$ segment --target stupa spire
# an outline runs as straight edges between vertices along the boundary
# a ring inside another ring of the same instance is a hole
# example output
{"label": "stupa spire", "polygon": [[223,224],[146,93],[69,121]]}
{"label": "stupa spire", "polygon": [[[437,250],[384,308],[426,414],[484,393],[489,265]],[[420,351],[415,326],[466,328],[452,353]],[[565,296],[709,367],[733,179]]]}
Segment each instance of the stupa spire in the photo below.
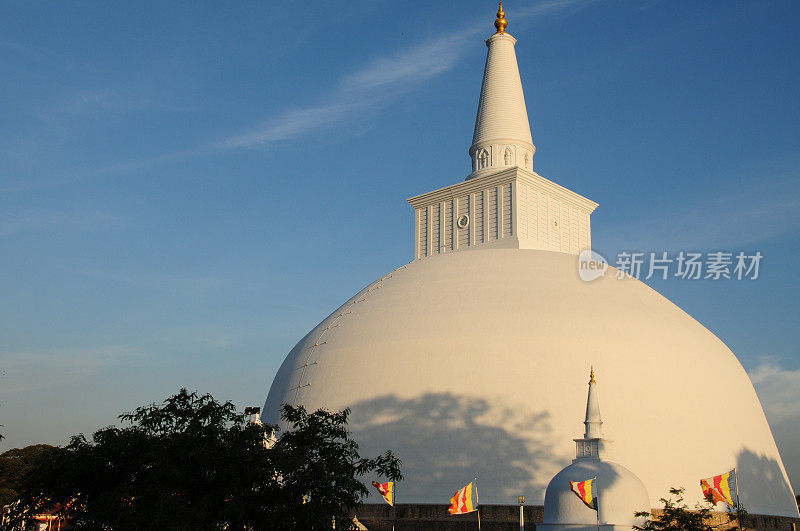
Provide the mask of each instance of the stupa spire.
{"label": "stupa spire", "polygon": [[516,39],[505,31],[508,24],[501,1],[495,22],[496,33],[486,40],[488,50],[472,144],[469,151],[472,162],[472,172],[467,179],[515,166],[525,169],[532,172],[535,149],[532,140],[531,131],[515,51]]}
{"label": "stupa spire", "polygon": [[602,429],[602,420],[600,412],[598,396],[596,388],[597,384],[595,380],[593,366],[590,372],[589,388],[587,399],[587,405],[585,419],[585,431],[584,438],[599,438],[603,436]]}
{"label": "stupa spire", "polygon": [[613,442],[603,436],[603,422],[601,417],[599,405],[597,383],[595,379],[594,371],[592,366],[590,373],[585,419],[584,423],[585,427],[585,432],[583,437],[579,439],[573,439],[576,443],[576,459],[589,459],[608,458]]}
{"label": "stupa spire", "polygon": [[472,162],[472,171],[463,182],[407,199],[414,209],[414,255],[416,259],[469,249],[534,249],[578,254],[591,247],[590,215],[598,204],[533,172],[533,157],[535,153],[515,51],[516,39],[506,32],[508,21],[501,2],[495,22],[496,32],[486,40],[488,49],[472,144],[469,151]]}

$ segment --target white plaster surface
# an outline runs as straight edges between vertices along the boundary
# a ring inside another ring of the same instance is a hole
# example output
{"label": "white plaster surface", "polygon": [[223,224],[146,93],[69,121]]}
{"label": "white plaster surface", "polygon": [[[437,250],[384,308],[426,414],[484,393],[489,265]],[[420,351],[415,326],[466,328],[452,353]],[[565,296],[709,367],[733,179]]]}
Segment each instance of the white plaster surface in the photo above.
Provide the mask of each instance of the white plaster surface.
{"label": "white plaster surface", "polygon": [[469,151],[473,172],[467,180],[502,168],[516,165],[529,171],[533,171],[533,156],[535,152],[515,51],[516,38],[506,33],[492,35],[487,41],[488,50],[472,144]]}
{"label": "white plaster surface", "polygon": [[574,437],[582,428],[587,371],[592,364],[602,382],[604,433],[615,442],[617,461],[634,470],[647,487],[653,507],[674,486],[685,486],[689,504],[701,499],[699,480],[738,467],[742,504],[753,513],[798,516],[797,507],[769,427],[750,380],[733,354],[719,339],[675,305],[636,279],[616,280],[611,267],[604,278],[588,283],[579,280],[575,255],[527,249],[486,249],[476,252],[444,254],[415,261],[370,284],[320,323],[289,353],[272,384],[264,409],[264,422],[277,423],[279,406],[285,402],[333,410],[352,407],[351,427],[365,455],[392,448],[403,461],[406,479],[398,484],[398,501],[446,503],[453,492],[477,475],[482,503],[514,503],[518,495],[526,495],[530,504],[542,504],[547,483],[574,458]]}

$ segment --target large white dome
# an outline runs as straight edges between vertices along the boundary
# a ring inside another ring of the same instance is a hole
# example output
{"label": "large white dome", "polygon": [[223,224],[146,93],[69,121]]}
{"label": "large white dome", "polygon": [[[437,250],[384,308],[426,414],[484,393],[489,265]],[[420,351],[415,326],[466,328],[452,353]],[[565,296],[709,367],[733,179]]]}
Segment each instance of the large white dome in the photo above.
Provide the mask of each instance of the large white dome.
{"label": "large white dome", "polygon": [[391,448],[403,461],[405,480],[397,486],[397,502],[447,502],[453,492],[477,476],[481,503],[514,503],[518,495],[526,495],[529,504],[542,504],[547,483],[574,457],[572,439],[579,431],[585,403],[585,374],[591,364],[602,376],[606,435],[616,440],[615,453],[619,461],[638,472],[655,507],[671,486],[685,486],[689,504],[702,499],[698,479],[738,468],[741,502],[752,513],[798,516],[797,507],[769,427],[750,380],[730,350],[709,331],[657,292],[635,279],[615,280],[612,267],[604,278],[588,283],[578,279],[576,255],[555,252],[513,249],[481,249],[440,255],[415,261],[379,279],[342,305],[294,346],[275,377],[264,407],[265,421],[277,423],[282,402],[332,410],[352,407],[351,427],[364,455]]}

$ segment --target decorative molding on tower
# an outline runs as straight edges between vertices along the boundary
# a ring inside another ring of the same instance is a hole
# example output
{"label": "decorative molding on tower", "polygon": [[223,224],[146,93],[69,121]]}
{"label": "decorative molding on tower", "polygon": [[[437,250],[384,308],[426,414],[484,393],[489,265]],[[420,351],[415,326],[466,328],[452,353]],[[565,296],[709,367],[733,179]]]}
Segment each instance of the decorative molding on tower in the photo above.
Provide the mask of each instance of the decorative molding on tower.
{"label": "decorative molding on tower", "polygon": [[609,459],[613,442],[603,437],[603,422],[600,412],[598,395],[596,387],[597,385],[592,367],[590,377],[586,413],[584,422],[585,428],[585,432],[583,438],[574,439],[576,446],[576,460],[583,459]]}
{"label": "decorative molding on tower", "polygon": [[415,258],[419,259],[443,253],[485,248],[512,248],[546,250],[577,254],[591,247],[590,215],[598,204],[535,173],[526,171],[518,167],[509,168],[407,199],[415,210]]}

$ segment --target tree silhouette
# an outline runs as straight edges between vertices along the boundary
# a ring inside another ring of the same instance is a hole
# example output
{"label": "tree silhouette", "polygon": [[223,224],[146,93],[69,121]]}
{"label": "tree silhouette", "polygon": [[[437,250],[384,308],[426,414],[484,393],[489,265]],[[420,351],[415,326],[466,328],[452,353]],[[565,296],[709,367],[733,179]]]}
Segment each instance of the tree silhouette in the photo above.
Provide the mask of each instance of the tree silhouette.
{"label": "tree silhouette", "polygon": [[[669,490],[671,497],[675,498],[674,502],[671,498],[661,498],[660,500],[664,505],[663,513],[656,519],[649,520],[642,526],[632,526],[636,531],[713,531],[719,527],[727,525],[745,517],[747,513],[742,507],[728,512],[728,521],[714,525],[710,525],[713,519],[711,506],[696,504],[694,509],[689,509],[684,502],[683,494],[686,489],[673,487]],[[638,517],[652,517],[649,512],[644,511],[634,513]]]}
{"label": "tree silhouette", "polygon": [[393,480],[400,479],[399,461],[388,451],[373,459],[362,458],[347,428],[349,410],[333,413],[321,410],[308,414],[304,408],[285,405],[282,411],[289,428],[273,445],[266,444],[275,427],[248,422],[231,402],[220,403],[210,396],[184,390],[160,403],[142,407],[118,417],[128,426],[102,428],[89,440],[81,434],[73,437],[65,448],[56,448],[34,461],[19,483],[19,502],[12,507],[12,524],[45,511],[68,519],[75,529],[329,529],[334,518],[339,529],[349,527],[349,516],[357,508],[368,489],[356,476],[373,472]]}

